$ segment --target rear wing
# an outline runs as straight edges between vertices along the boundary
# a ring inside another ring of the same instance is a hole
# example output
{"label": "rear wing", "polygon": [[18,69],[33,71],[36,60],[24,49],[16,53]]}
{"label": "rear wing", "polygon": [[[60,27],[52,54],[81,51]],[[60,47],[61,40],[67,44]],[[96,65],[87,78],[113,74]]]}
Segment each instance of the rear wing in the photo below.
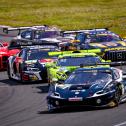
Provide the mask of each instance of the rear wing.
{"label": "rear wing", "polygon": [[3,32],[7,34],[11,31],[13,31],[17,32],[17,36],[18,35],[23,31],[29,29],[37,29],[44,30],[48,28],[48,26],[46,25],[39,25],[41,26],[37,26],[23,27],[3,27]]}
{"label": "rear wing", "polygon": [[108,28],[93,28],[95,29],[90,29],[80,30],[76,30],[62,31],[61,34],[62,36],[73,35],[75,35],[79,33],[88,33],[92,34],[101,33],[107,33],[111,32],[112,34],[111,30],[110,32]]}
{"label": "rear wing", "polygon": [[54,42],[50,43],[52,42],[41,41],[37,42],[39,41],[35,41],[24,39],[13,39],[12,41],[11,39],[10,45],[9,43],[8,49],[20,49],[32,46],[32,47],[38,45],[44,45],[48,46],[46,45],[50,46],[53,45],[51,46],[56,46],[58,49],[59,47],[57,43],[52,43]]}
{"label": "rear wing", "polygon": [[67,51],[53,52],[48,52],[49,56],[57,56],[65,54],[79,53],[98,53],[96,54],[101,53],[101,49],[91,49],[89,50],[81,50],[71,51]]}

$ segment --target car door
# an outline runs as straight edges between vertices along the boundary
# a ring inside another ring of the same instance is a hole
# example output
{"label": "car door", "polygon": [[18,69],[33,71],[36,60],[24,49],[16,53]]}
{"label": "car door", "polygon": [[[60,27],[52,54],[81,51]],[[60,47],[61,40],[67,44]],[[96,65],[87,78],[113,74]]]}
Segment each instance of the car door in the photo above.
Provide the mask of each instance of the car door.
{"label": "car door", "polygon": [[24,50],[20,50],[22,51],[16,55],[13,66],[15,74],[16,74],[20,73],[21,67],[22,62],[23,64],[24,56]]}

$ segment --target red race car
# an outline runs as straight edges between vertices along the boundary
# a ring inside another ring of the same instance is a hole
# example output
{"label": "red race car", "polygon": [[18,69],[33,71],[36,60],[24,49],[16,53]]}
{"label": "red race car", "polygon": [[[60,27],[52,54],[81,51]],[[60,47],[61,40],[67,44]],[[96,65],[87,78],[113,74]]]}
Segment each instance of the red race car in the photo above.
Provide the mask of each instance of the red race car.
{"label": "red race car", "polygon": [[[0,70],[6,70],[7,66],[7,60],[9,56],[17,54],[20,50],[21,49],[14,49],[16,48],[12,49],[12,47],[10,50],[8,43],[6,42],[2,42],[4,43],[0,43]],[[11,43],[10,42],[10,44],[11,44]]]}

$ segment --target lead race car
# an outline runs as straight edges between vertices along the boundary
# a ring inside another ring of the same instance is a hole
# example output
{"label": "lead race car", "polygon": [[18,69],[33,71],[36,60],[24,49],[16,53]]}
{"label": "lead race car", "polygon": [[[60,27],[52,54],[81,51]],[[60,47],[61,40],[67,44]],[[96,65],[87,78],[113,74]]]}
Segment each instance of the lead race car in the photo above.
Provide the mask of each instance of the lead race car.
{"label": "lead race car", "polygon": [[85,68],[79,68],[72,73],[63,83],[58,83],[58,82],[50,86],[47,98],[47,102],[48,108],[49,111],[53,111],[60,108],[76,106],[88,106],[103,107],[107,106],[112,107],[120,105],[118,104],[125,101],[126,99],[126,83],[123,83],[122,76],[122,71],[119,69],[112,67],[104,66],[106,67],[101,66],[103,67]]}

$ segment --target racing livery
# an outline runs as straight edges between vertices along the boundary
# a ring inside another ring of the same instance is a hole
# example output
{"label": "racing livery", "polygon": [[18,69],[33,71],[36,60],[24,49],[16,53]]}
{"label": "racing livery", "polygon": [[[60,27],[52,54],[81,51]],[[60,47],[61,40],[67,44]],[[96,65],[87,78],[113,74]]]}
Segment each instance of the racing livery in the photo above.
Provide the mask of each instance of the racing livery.
{"label": "racing livery", "polygon": [[103,67],[85,68],[79,68],[72,73],[63,83],[58,83],[58,82],[50,86],[49,91],[47,98],[47,103],[49,112],[59,108],[76,106],[91,106],[104,107],[106,106],[111,107],[118,106],[119,103],[124,101],[126,97],[126,85],[122,80],[122,71],[119,69],[113,67],[109,67],[105,66],[106,67],[101,66]]}
{"label": "racing livery", "polygon": [[71,53],[71,55],[69,51],[67,52],[62,52],[64,53],[68,53],[66,54],[60,55],[58,56],[58,60],[54,61],[56,62],[51,63],[47,63],[46,66],[47,66],[48,80],[49,83],[54,83],[52,82],[56,80],[63,81],[64,81],[70,73],[76,69],[81,66],[82,68],[82,66],[86,66],[86,67],[90,65],[92,65],[93,66],[99,64],[97,63],[105,62],[105,60],[104,60],[98,56],[94,53]]}
{"label": "racing livery", "polygon": [[77,40],[79,40],[79,42],[75,42],[74,45],[78,49],[92,49],[97,48],[101,49],[101,54],[102,58],[106,60],[117,61],[125,61],[126,59],[125,55],[126,51],[126,42],[121,39],[118,35],[110,33],[91,34],[83,33],[79,33],[76,37]]}
{"label": "racing livery", "polygon": [[66,32],[69,34],[76,33],[76,38],[68,43],[67,44],[67,48],[65,49],[69,50],[73,49],[73,50],[90,49],[101,49],[100,57],[101,55],[104,60],[110,60],[114,62],[115,61],[125,61],[126,59],[125,55],[126,51],[126,42],[118,35],[106,29],[93,29],[91,30],[85,30]]}
{"label": "racing livery", "polygon": [[47,63],[52,62],[56,59],[52,59],[48,54],[49,51],[58,51],[57,47],[50,45],[43,45],[39,46],[33,46],[22,49],[16,56],[10,56],[8,60],[8,68],[7,70],[8,76],[11,80],[12,79],[18,80],[22,82],[26,82],[41,81],[46,81],[47,79],[47,71],[45,65]]}

